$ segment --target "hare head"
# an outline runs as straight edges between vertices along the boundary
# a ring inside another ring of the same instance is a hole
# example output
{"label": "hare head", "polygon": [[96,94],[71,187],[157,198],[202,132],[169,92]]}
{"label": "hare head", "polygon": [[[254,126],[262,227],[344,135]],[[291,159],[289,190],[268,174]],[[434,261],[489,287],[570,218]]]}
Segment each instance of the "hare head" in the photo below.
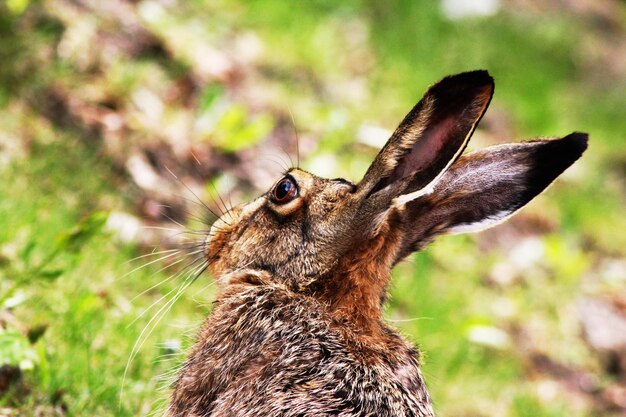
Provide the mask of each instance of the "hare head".
{"label": "hare head", "polygon": [[359,305],[376,315],[384,297],[384,290],[393,265],[440,234],[478,231],[499,223],[521,208],[544,189],[582,154],[587,145],[587,134],[573,133],[561,139],[539,139],[524,143],[495,146],[466,155],[462,154],[471,136],[489,104],[494,90],[493,80],[486,71],[473,71],[445,78],[431,87],[404,119],[374,160],[361,181],[356,184],[344,179],[324,179],[299,169],[291,169],[267,192],[248,204],[237,207],[213,225],[204,248],[214,277],[227,277],[243,270],[264,271],[269,279],[299,292],[307,292],[325,298],[331,306]]}

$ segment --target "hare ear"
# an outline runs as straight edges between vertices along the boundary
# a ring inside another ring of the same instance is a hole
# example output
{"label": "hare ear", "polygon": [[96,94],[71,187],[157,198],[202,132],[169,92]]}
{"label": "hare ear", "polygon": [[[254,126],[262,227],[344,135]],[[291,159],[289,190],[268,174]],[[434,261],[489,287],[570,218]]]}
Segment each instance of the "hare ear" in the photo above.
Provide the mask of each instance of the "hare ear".
{"label": "hare ear", "polygon": [[447,77],[431,87],[404,119],[381,150],[356,189],[365,199],[384,190],[383,204],[388,204],[390,200],[403,194],[428,190],[453,162],[460,156],[475,128],[485,111],[492,97],[494,88],[493,80],[487,71],[473,71]]}
{"label": "hare ear", "polygon": [[475,232],[485,229],[503,221],[525,205],[547,187],[551,182],[580,157],[587,147],[588,134],[583,133],[573,133],[561,139],[545,139],[522,143],[496,146],[461,157],[444,175],[430,194],[408,202],[402,211],[404,227],[407,232],[399,259],[422,246],[437,234]]}

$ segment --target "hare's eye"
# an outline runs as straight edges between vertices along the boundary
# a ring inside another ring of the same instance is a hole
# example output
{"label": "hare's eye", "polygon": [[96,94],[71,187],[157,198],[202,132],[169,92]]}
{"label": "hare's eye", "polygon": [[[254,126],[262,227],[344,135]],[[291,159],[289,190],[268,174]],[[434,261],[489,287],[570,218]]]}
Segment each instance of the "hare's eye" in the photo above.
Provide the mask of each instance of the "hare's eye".
{"label": "hare's eye", "polygon": [[283,179],[277,184],[272,192],[272,201],[277,204],[284,204],[289,202],[293,200],[297,195],[297,187],[295,183],[292,179],[287,177]]}

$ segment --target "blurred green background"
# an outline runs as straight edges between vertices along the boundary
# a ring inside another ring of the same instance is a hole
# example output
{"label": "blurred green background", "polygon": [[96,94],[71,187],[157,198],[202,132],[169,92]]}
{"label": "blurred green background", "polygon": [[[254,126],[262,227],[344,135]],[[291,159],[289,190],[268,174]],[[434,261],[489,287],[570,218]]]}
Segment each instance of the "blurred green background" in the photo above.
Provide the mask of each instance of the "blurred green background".
{"label": "blurred green background", "polygon": [[623,416],[626,412],[626,2],[615,0],[474,0],[415,1],[143,0],[0,0],[0,416],[158,416],[168,396],[168,387],[216,292],[206,274],[182,292],[186,274],[194,269],[186,248],[203,236],[179,231],[205,230],[212,217],[199,198],[215,212],[259,194],[299,157],[303,167],[324,176],[342,176],[357,182],[387,136],[431,84],[449,73],[487,68],[496,80],[496,95],[469,148],[539,136],[562,136],[574,131],[590,132],[590,150],[545,193],[508,223],[478,235],[445,237],[396,268],[387,317],[424,352],[424,373],[439,416]]}

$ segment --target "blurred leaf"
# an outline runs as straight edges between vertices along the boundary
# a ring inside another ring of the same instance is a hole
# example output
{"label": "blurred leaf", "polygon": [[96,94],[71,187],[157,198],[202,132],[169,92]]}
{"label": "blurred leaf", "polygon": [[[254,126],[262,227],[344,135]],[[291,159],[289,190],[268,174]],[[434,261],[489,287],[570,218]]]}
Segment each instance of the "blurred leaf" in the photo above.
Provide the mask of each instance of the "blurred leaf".
{"label": "blurred leaf", "polygon": [[50,368],[47,355],[46,349],[46,345],[43,343],[36,343],[36,349],[38,357],[38,368],[39,378],[43,387],[47,389],[50,384],[51,376]]}
{"label": "blurred leaf", "polygon": [[37,245],[35,241],[36,240],[30,240],[21,251],[20,256],[21,259],[27,266],[30,265],[31,257],[33,252]]}
{"label": "blurred leaf", "polygon": [[73,229],[68,232],[62,232],[57,236],[56,247],[57,251],[63,251],[73,253],[78,253],[89,240],[101,231],[108,218],[108,213],[98,211],[100,212],[95,212],[79,222]]}
{"label": "blurred leaf", "polygon": [[45,270],[38,273],[39,277],[43,278],[49,281],[53,281],[55,280],[62,275],[65,271],[64,269]]}
{"label": "blurred leaf", "polygon": [[263,114],[249,120],[247,109],[243,106],[239,105],[232,105],[222,116],[214,129],[216,133],[213,142],[217,147],[227,152],[235,152],[249,147],[255,144],[265,137],[272,129],[274,125],[273,118],[267,114]]}
{"label": "blurred leaf", "polygon": [[210,84],[205,87],[201,94],[200,99],[199,107],[201,111],[205,111],[211,108],[217,99],[222,96],[223,92],[223,87],[219,84],[213,83],[215,84]]}
{"label": "blurred leaf", "polygon": [[19,291],[14,287],[9,291],[4,294],[0,297],[0,306],[7,309],[14,308],[20,305],[26,301],[28,297],[24,293]]}
{"label": "blurred leaf", "polygon": [[466,336],[470,342],[480,345],[498,349],[504,349],[510,347],[511,343],[509,335],[504,331],[494,326],[478,325],[471,325],[466,330]]}
{"label": "blurred leaf", "polygon": [[591,263],[588,255],[583,252],[581,248],[576,246],[573,242],[569,242],[561,236],[556,236],[552,235],[545,238],[546,248],[546,257],[554,271],[554,275],[559,277],[562,282],[577,282],[584,273],[589,267]]}
{"label": "blurred leaf", "polygon": [[0,366],[7,365],[18,366],[20,369],[25,370],[32,369],[39,359],[35,350],[34,350],[27,337],[17,331],[11,330],[0,330]]}
{"label": "blurred leaf", "polygon": [[31,344],[35,344],[45,333],[48,327],[46,324],[40,324],[31,327],[28,330],[27,336],[29,341]]}
{"label": "blurred leaf", "polygon": [[4,86],[0,86],[0,109],[4,108],[9,102],[10,98],[10,94],[8,90]]}
{"label": "blurred leaf", "polygon": [[0,268],[3,268],[8,266],[11,262],[10,258],[1,253],[0,254]]}
{"label": "blurred leaf", "polygon": [[30,1],[28,0],[6,0],[6,6],[7,8],[12,14],[17,15],[21,15],[26,9],[29,5]]}

